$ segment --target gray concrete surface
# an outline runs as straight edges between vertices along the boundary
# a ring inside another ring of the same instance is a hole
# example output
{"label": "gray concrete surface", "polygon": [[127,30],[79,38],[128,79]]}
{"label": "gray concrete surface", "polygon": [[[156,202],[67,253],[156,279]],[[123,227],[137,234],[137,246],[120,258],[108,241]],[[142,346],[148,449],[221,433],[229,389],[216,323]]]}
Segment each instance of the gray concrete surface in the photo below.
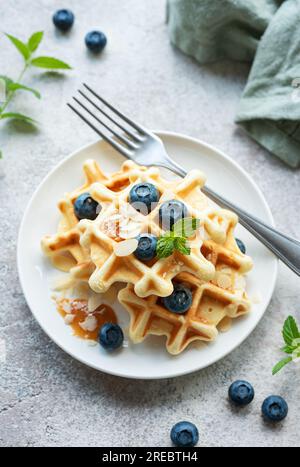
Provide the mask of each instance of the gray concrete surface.
{"label": "gray concrete surface", "polygon": [[[69,113],[65,103],[83,79],[90,82],[134,116],[150,127],[177,131],[200,138],[224,150],[253,176],[267,198],[279,228],[293,235],[299,235],[300,172],[289,169],[253,142],[234,125],[233,121],[239,98],[247,77],[247,64],[224,63],[202,68],[173,48],[169,43],[164,21],[165,15],[164,0],[92,0],[88,2],[45,0],[7,0],[2,11],[1,29],[25,38],[35,30],[45,30],[45,39],[40,51],[62,57],[74,66],[73,72],[55,76],[34,71],[28,73],[26,82],[39,88],[43,97],[41,101],[24,94],[15,100],[14,107],[40,120],[40,129],[34,132],[7,123],[0,128],[0,144],[5,156],[5,178],[0,181],[0,234],[1,242],[0,273],[0,338],[6,340],[7,352],[6,363],[0,362],[0,446],[169,446],[169,428],[180,419],[195,420],[200,430],[200,446],[294,446],[300,444],[299,421],[300,365],[293,364],[275,378],[270,376],[271,367],[281,355],[278,349],[281,344],[280,330],[285,317],[290,313],[300,318],[299,279],[281,265],[274,297],[261,323],[243,345],[226,358],[202,372],[172,380],[147,382],[122,379],[99,373],[82,365],[61,351],[44,333],[31,315],[19,285],[15,258],[18,227],[25,207],[33,191],[46,174],[68,153],[94,139],[94,135]],[[291,410],[285,422],[274,428],[267,426],[260,417],[260,402],[271,393],[281,393],[288,401]],[[250,380],[256,388],[256,397],[252,406],[241,411],[232,410],[225,397],[230,381],[241,377]],[[108,46],[102,56],[95,58],[88,54],[83,43],[84,33],[98,27],[108,34]],[[51,21],[53,10],[66,6],[72,8],[76,16],[75,25],[70,34],[64,36],[54,31]],[[21,66],[18,55],[2,34],[0,56],[1,72],[16,76]]]}

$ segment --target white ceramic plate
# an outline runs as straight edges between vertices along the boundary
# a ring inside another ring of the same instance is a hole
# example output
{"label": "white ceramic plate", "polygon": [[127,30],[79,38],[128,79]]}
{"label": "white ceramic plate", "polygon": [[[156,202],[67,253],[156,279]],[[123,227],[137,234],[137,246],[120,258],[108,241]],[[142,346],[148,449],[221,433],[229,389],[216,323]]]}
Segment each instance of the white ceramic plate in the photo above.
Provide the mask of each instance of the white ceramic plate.
{"label": "white ceramic plate", "polygon": [[[250,296],[261,294],[261,302],[254,304],[251,314],[234,321],[232,328],[226,333],[221,333],[214,343],[201,346],[191,346],[177,357],[169,355],[165,349],[164,337],[149,337],[140,345],[129,344],[116,354],[106,353],[99,345],[92,347],[85,341],[72,335],[72,329],[66,325],[57,311],[51,297],[51,284],[60,273],[53,268],[40,250],[40,240],[46,234],[56,232],[59,215],[56,205],[62,194],[79,186],[82,181],[82,164],[88,158],[95,158],[106,172],[116,171],[124,159],[101,141],[87,146],[72,154],[60,163],[45,179],[35,192],[25,212],[20,229],[18,243],[18,264],[20,280],[28,304],[38,322],[51,339],[74,358],[96,369],[119,376],[144,379],[174,377],[195,371],[208,366],[222,358],[244,341],[261,319],[273,293],[277,272],[277,261],[273,255],[240,225],[237,230],[237,235],[247,244],[247,251],[253,258],[255,267],[248,277],[247,289]],[[234,201],[250,212],[272,224],[274,220],[262,194],[246,172],[224,154],[214,148],[195,139],[172,133],[158,132],[172,158],[187,170],[195,168],[203,170],[207,175],[210,186],[229,199]],[[126,327],[127,313],[116,303],[114,307],[122,325]]]}

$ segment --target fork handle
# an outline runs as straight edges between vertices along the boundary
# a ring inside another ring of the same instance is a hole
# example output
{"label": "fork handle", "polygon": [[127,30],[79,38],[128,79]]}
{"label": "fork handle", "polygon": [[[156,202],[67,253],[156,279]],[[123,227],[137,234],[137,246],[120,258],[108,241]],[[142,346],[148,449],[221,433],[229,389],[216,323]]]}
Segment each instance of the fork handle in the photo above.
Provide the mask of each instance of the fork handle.
{"label": "fork handle", "polygon": [[[207,196],[222,207],[229,209],[238,215],[240,224],[244,226],[249,231],[280,259],[284,263],[300,277],[300,242],[279,232],[272,227],[263,222],[256,217],[249,214],[231,202],[216,193],[205,185],[202,190]],[[188,173],[173,161],[171,161],[171,166],[167,167],[179,175],[183,177]]]}

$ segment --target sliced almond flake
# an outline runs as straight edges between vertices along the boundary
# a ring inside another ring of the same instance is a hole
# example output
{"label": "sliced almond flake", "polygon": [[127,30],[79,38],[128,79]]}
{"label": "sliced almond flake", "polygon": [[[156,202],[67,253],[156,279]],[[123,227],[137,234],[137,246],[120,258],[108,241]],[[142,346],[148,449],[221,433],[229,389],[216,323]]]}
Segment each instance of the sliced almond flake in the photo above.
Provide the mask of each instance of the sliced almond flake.
{"label": "sliced almond flake", "polygon": [[90,339],[86,339],[87,345],[91,347],[97,346],[98,342],[97,344],[97,341]]}
{"label": "sliced almond flake", "polygon": [[75,317],[75,315],[69,314],[67,314],[64,318],[64,320],[65,324],[69,325],[72,324],[73,321]]}
{"label": "sliced almond flake", "polygon": [[117,243],[114,244],[114,252],[116,256],[121,257],[125,257],[130,255],[136,250],[138,245],[138,241],[135,239],[128,239],[121,242]]}
{"label": "sliced almond flake", "polygon": [[231,284],[231,280],[229,276],[221,273],[219,273],[216,278],[217,284],[220,288],[225,289],[226,289],[230,288]]}
{"label": "sliced almond flake", "polygon": [[142,227],[141,223],[136,222],[132,221],[128,221],[130,222],[125,226],[120,228],[119,235],[120,238],[127,239],[134,238],[138,236],[141,232]]}
{"label": "sliced almond flake", "polygon": [[97,328],[97,321],[96,317],[90,314],[85,318],[85,320],[84,321],[79,323],[80,326],[83,330],[87,331],[92,332]]}
{"label": "sliced almond flake", "polygon": [[67,314],[71,314],[72,313],[72,309],[71,304],[69,301],[63,300],[61,306],[62,306],[62,310]]}
{"label": "sliced almond flake", "polygon": [[91,290],[89,295],[88,302],[88,312],[92,312],[96,310],[103,302],[103,294],[97,293],[96,293]]}

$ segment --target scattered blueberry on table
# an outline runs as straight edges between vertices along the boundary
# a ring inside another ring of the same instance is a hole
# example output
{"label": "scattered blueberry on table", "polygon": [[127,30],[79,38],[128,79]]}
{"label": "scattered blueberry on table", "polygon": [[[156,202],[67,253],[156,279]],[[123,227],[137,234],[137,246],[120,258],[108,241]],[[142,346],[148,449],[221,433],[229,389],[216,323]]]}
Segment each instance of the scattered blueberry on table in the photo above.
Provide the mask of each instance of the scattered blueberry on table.
{"label": "scattered blueberry on table", "polygon": [[170,230],[176,222],[183,218],[188,217],[188,212],[187,208],[185,204],[179,200],[170,200],[165,202],[160,206],[159,213],[159,220],[161,227],[165,230]]}
{"label": "scattered blueberry on table", "polygon": [[243,380],[238,380],[234,382],[233,382],[229,388],[228,394],[231,401],[235,403],[236,405],[243,406],[247,405],[253,400],[254,396],[254,389],[252,385],[248,382]]}
{"label": "scattered blueberry on table", "polygon": [[191,306],[192,302],[192,293],[190,289],[182,284],[175,284],[174,289],[171,295],[162,298],[162,302],[165,307],[170,311],[177,314],[182,314],[186,312]]}
{"label": "scattered blueberry on table", "polygon": [[129,195],[129,203],[135,207],[135,209],[146,215],[150,212],[152,207],[158,202],[159,198],[159,192],[157,188],[151,183],[142,182],[134,185],[131,189]]}
{"label": "scattered blueberry on table", "polygon": [[284,399],[280,396],[273,395],[268,397],[264,400],[264,401],[262,405],[262,413],[265,419],[269,421],[277,422],[282,420],[287,416],[288,412],[288,405]]}
{"label": "scattered blueberry on table", "polygon": [[185,421],[182,421],[177,423],[172,427],[170,435],[172,441],[175,446],[180,447],[192,447],[197,444],[199,439],[199,435],[197,427],[193,423]]}
{"label": "scattered blueberry on table", "polygon": [[68,31],[72,26],[74,22],[74,14],[69,10],[65,9],[61,9],[61,10],[56,11],[53,16],[53,22],[56,27],[60,30],[64,32]]}
{"label": "scattered blueberry on table", "polygon": [[237,238],[235,239],[238,247],[243,254],[247,253],[246,252],[246,247],[242,240],[241,240]]}
{"label": "scattered blueberry on table", "polygon": [[121,347],[124,339],[123,331],[122,330],[118,324],[110,323],[106,323],[100,328],[99,335],[99,342],[102,347],[107,350],[115,350]]}
{"label": "scattered blueberry on table", "polygon": [[87,47],[91,52],[95,53],[99,53],[103,50],[107,43],[107,39],[105,34],[103,32],[99,31],[92,31],[88,33],[87,33],[85,37],[85,43]]}
{"label": "scattered blueberry on table", "polygon": [[156,252],[157,238],[155,235],[151,234],[143,233],[144,234],[140,234],[137,238],[138,242],[138,246],[134,253],[134,254],[139,260],[143,261],[147,261],[152,259],[156,256]]}
{"label": "scattered blueberry on table", "polygon": [[78,220],[87,219],[92,220],[96,219],[96,218],[99,213],[101,208],[99,204],[91,197],[89,193],[83,193],[75,200],[74,207],[74,211],[76,216]]}

